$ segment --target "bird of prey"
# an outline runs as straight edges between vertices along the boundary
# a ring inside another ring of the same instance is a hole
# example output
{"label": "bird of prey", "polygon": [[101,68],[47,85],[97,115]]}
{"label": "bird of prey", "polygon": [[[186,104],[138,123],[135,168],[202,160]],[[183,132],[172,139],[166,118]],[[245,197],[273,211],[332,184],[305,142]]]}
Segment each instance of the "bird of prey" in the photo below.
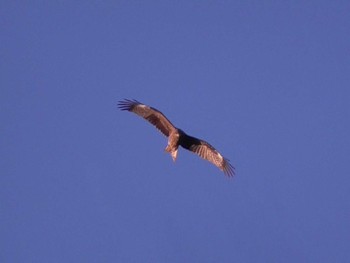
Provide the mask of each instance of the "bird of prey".
{"label": "bird of prey", "polygon": [[146,105],[136,100],[126,99],[122,101],[119,101],[118,106],[121,110],[132,112],[143,118],[152,124],[168,138],[168,144],[165,151],[170,153],[174,162],[176,161],[178,148],[180,146],[195,153],[202,158],[210,162],[223,171],[225,175],[231,177],[235,174],[234,167],[230,164],[228,159],[224,158],[215,148],[205,141],[188,135],[183,131],[172,124],[163,113],[152,107]]}

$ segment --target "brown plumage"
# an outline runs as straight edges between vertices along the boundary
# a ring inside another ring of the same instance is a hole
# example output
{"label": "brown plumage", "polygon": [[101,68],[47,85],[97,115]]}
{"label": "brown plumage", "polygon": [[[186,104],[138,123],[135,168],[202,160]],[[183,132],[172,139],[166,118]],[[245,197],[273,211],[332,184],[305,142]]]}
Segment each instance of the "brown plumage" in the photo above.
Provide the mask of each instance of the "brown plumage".
{"label": "brown plumage", "polygon": [[228,159],[224,158],[215,148],[205,141],[188,135],[180,129],[176,128],[165,116],[165,115],[156,109],[143,104],[136,100],[130,100],[126,99],[119,102],[118,107],[122,110],[126,110],[134,113],[144,118],[152,124],[166,136],[168,137],[168,144],[165,150],[170,153],[174,161],[176,160],[178,148],[180,146],[199,155],[202,158],[210,162],[223,171],[226,176],[234,176],[234,167],[230,164]]}

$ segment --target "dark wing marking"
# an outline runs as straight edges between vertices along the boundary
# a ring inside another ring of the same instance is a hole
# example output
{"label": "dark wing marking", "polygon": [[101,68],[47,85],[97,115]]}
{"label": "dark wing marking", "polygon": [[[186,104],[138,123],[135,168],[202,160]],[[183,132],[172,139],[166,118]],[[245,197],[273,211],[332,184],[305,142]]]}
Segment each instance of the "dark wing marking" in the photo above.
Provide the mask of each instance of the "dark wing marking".
{"label": "dark wing marking", "polygon": [[148,121],[152,124],[166,136],[169,136],[170,132],[171,131],[175,129],[175,127],[161,112],[156,109],[149,106],[145,105],[140,102],[136,100],[130,100],[126,99],[122,101],[119,101],[118,106],[121,110],[126,110],[134,113],[142,117]]}
{"label": "dark wing marking", "polygon": [[194,137],[186,135],[184,135],[182,141],[181,139],[180,145],[184,148],[195,153],[201,157],[202,158],[210,162],[216,166],[221,170],[223,171],[225,175],[231,177],[235,174],[234,167],[230,164],[228,159],[224,158],[215,148],[205,141],[203,140],[198,139]]}

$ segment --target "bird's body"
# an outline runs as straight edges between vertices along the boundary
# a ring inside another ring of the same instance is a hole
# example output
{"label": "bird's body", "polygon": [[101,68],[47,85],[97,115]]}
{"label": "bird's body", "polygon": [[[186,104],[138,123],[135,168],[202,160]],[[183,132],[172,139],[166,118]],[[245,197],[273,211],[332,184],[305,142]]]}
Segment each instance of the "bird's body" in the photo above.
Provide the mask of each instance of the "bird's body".
{"label": "bird's body", "polygon": [[166,136],[168,137],[168,144],[165,151],[170,153],[174,162],[177,158],[178,148],[180,146],[199,155],[202,158],[207,160],[212,163],[225,173],[228,176],[234,176],[234,167],[229,163],[228,159],[224,158],[215,148],[205,141],[188,135],[183,131],[175,127],[161,112],[156,109],[141,103],[135,100],[123,100],[125,101],[120,101],[118,105],[121,110],[126,110],[134,113],[144,118],[152,124]]}

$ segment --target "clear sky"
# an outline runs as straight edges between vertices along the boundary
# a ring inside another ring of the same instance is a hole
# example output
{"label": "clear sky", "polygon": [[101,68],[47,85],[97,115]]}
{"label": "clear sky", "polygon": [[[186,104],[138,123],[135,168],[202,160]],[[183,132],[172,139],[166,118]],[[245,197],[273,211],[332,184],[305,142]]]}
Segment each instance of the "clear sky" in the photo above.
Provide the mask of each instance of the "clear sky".
{"label": "clear sky", "polygon": [[[8,263],[21,262],[293,262],[350,262],[350,30],[350,1],[2,1],[0,5],[0,120],[0,261]],[[159,109],[176,125],[189,134],[207,140],[236,166],[236,177],[230,179],[214,166],[181,148],[176,163],[164,151],[167,141],[154,127],[132,114],[117,110],[117,101],[124,98],[135,99]]]}

